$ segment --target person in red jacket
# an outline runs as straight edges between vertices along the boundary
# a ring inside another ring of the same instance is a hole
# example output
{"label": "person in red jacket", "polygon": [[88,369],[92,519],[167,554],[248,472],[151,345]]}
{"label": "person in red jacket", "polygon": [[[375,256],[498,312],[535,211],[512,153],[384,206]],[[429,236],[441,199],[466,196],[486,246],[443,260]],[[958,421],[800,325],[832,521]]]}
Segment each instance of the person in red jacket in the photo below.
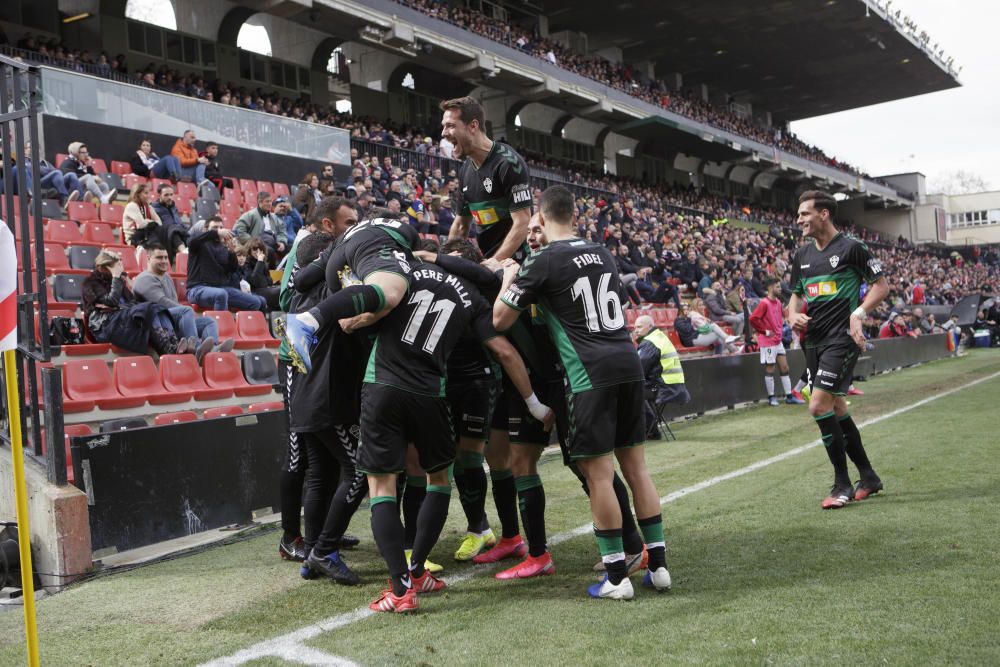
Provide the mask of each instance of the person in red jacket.
{"label": "person in red jacket", "polygon": [[782,342],[782,330],[784,321],[783,306],[779,298],[780,292],[780,281],[772,276],[763,280],[767,295],[760,300],[750,317],[750,325],[756,333],[760,352],[760,361],[765,371],[765,386],[768,393],[769,406],[778,406],[779,402],[775,394],[774,372],[776,365],[779,369],[786,403],[793,404],[804,404],[803,400],[793,395],[786,355],[786,351]]}

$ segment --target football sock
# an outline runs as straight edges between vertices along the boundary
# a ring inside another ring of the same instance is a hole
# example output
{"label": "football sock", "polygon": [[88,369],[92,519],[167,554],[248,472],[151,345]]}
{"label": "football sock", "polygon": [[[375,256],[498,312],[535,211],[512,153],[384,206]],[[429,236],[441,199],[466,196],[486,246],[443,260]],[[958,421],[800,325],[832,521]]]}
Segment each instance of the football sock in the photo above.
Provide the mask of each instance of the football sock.
{"label": "football sock", "polygon": [[545,494],[541,479],[538,474],[514,477],[519,505],[521,518],[528,544],[530,555],[536,557],[541,556],[547,550],[544,512],[545,508]]}
{"label": "football sock", "polygon": [[492,492],[498,516],[501,523],[502,538],[512,538],[519,535],[519,529],[517,503],[517,493],[512,471],[508,469],[489,471],[492,484]]}
{"label": "football sock", "polygon": [[648,554],[648,569],[655,570],[661,567],[666,567],[665,550],[665,541],[663,528],[662,515],[658,514],[654,516],[641,519],[639,518],[638,523],[643,535]]}
{"label": "football sock", "polygon": [[794,391],[799,392],[807,385],[806,381],[800,378],[796,383],[794,387]]}
{"label": "football sock", "polygon": [[623,544],[625,552],[631,554],[637,554],[641,552],[643,547],[643,539],[640,534],[632,514],[628,490],[625,484],[616,472],[613,478],[613,488],[617,497],[622,517],[622,530]]}
{"label": "football sock", "polygon": [[773,375],[767,374],[764,379],[768,397],[774,397],[774,387],[775,385]]}
{"label": "football sock", "polygon": [[835,485],[842,487],[851,487],[845,448],[844,436],[839,423],[834,412],[832,410],[827,413],[814,417],[822,436],[822,440],[830,460],[834,468],[835,478]]}
{"label": "football sock", "polygon": [[451,494],[451,486],[442,486],[428,485],[426,497],[421,507],[417,520],[417,531],[411,555],[410,570],[418,577],[424,575],[424,563],[432,548],[436,544],[447,518]]}
{"label": "football sock", "polygon": [[783,390],[785,396],[789,396],[791,393],[791,385],[790,378],[787,374],[780,376]]}
{"label": "football sock", "polygon": [[[307,312],[317,323],[315,328],[319,328],[328,323],[351,317],[367,312],[376,312],[382,309],[386,303],[382,290],[376,285],[352,285],[342,289],[325,299]],[[305,323],[305,319],[300,313],[299,318]]]}
{"label": "football sock", "polygon": [[863,446],[860,433],[850,414],[848,413],[838,418],[838,420],[844,437],[846,454],[858,469],[863,478],[871,478],[876,476]]}
{"label": "football sock", "polygon": [[467,520],[468,532],[481,533],[488,529],[489,525],[485,511],[487,484],[486,472],[483,466],[484,456],[478,452],[459,450],[455,468],[455,484],[458,489],[460,501]]}
{"label": "football sock", "polygon": [[282,471],[280,479],[281,521],[284,542],[289,542],[301,536],[301,520],[302,498],[305,470],[294,472]]}
{"label": "football sock", "polygon": [[627,570],[622,541],[622,532],[620,528],[612,529],[599,529],[595,526],[594,531],[603,562],[606,568],[608,579],[612,584],[617,585],[627,576]]}
{"label": "football sock", "polygon": [[403,521],[405,528],[404,543],[407,549],[412,548],[417,531],[418,517],[419,512],[426,495],[426,478],[422,476],[407,476],[405,489],[402,498]]}
{"label": "football sock", "polygon": [[411,585],[402,542],[403,534],[403,529],[400,523],[396,499],[390,496],[378,496],[371,499],[371,524],[373,535],[380,552],[388,567],[392,584],[393,593],[398,596],[403,595]]}

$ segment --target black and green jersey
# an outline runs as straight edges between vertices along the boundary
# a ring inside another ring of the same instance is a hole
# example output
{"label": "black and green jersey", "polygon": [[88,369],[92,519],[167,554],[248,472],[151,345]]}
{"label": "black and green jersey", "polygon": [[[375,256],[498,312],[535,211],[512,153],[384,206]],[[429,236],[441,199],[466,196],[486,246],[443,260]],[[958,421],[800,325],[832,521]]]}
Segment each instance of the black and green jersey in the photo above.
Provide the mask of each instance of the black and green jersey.
{"label": "black and green jersey", "polygon": [[792,292],[803,297],[807,304],[807,313],[810,319],[806,332],[804,347],[812,347],[844,340],[850,341],[849,320],[851,313],[858,306],[862,281],[870,284],[884,275],[882,265],[865,244],[857,239],[842,232],[837,234],[823,250],[819,250],[813,241],[797,249],[792,264]]}
{"label": "black and green jersey", "polygon": [[446,272],[434,265],[416,261],[411,272],[411,286],[407,300],[400,303],[381,321],[378,335],[368,361],[364,382],[389,385],[414,393],[436,397],[445,395],[447,361],[466,328],[470,328],[480,343],[498,335],[492,326],[492,310],[482,297],[461,279]]}
{"label": "black and green jersey", "polygon": [[525,260],[516,280],[501,297],[503,302],[516,309],[523,309],[534,303],[546,325],[550,336],[557,350],[573,393],[643,379],[638,356],[627,331],[619,293],[620,283],[617,269],[612,254],[603,246],[579,238],[552,242],[533,253]]}
{"label": "black and green jersey", "polygon": [[477,167],[471,158],[466,158],[459,171],[459,183],[461,198],[458,209],[461,215],[473,217],[477,225],[479,246],[486,257],[492,257],[500,247],[512,226],[511,212],[532,207],[532,194],[529,182],[529,171],[524,159],[507,144],[496,141],[481,165]]}

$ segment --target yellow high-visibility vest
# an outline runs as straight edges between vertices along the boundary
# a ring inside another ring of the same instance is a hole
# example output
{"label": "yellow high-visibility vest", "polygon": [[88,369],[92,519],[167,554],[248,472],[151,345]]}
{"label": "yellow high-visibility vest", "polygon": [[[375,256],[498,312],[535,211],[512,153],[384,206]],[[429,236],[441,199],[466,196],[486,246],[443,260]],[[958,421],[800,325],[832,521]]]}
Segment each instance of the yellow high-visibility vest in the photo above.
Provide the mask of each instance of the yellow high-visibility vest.
{"label": "yellow high-visibility vest", "polygon": [[660,361],[662,370],[661,379],[666,384],[683,384],[685,380],[679,355],[669,338],[660,329],[654,329],[644,338],[652,343],[660,352]]}

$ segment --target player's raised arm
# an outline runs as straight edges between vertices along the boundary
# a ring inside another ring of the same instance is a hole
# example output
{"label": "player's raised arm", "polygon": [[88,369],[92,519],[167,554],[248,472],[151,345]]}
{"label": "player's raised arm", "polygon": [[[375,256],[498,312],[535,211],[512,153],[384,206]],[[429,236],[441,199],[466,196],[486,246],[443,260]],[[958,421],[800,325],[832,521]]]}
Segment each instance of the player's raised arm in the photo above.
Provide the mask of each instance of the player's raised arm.
{"label": "player's raised arm", "polygon": [[455,217],[449,230],[448,240],[468,238],[470,229],[471,217],[467,215],[460,215]]}

